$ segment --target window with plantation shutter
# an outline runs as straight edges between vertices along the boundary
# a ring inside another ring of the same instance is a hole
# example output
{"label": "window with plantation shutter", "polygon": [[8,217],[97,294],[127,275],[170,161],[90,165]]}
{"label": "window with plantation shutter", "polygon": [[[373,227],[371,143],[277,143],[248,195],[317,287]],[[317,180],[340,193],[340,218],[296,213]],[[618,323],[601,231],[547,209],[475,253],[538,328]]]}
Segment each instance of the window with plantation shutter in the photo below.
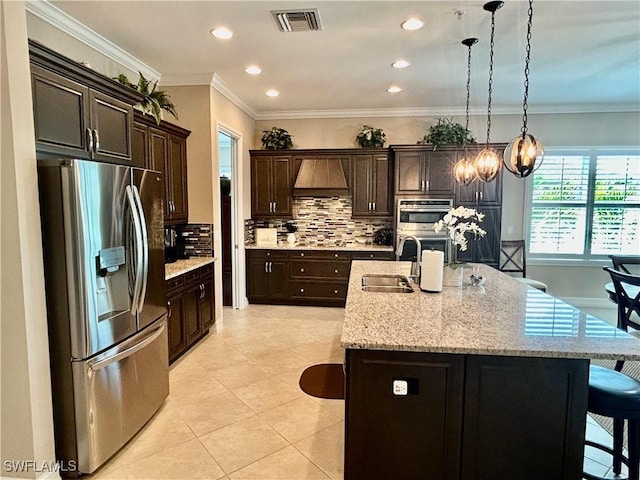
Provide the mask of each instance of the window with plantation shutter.
{"label": "window with plantation shutter", "polygon": [[612,153],[595,150],[580,151],[573,150],[564,153],[560,151],[548,151],[541,166],[533,175],[529,224],[528,250],[531,258],[558,258],[579,259],[604,258],[608,255],[618,253],[633,255],[640,255],[640,155],[637,151]]}

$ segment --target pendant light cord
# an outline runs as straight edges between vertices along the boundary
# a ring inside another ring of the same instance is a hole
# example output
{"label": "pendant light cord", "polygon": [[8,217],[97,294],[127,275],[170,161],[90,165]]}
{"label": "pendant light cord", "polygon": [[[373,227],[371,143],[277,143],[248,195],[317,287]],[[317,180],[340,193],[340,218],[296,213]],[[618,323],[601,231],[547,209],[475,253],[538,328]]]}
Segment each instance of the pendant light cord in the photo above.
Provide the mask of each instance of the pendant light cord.
{"label": "pendant light cord", "polygon": [[530,59],[530,51],[531,35],[533,11],[533,0],[529,0],[529,2],[527,32],[526,54],[525,65],[524,95],[523,104],[523,125],[521,129],[523,140],[528,132],[527,124],[528,116],[527,118],[528,99],[529,77],[530,67],[529,69]]}
{"label": "pendant light cord", "polygon": [[[465,130],[468,130],[469,122],[469,113],[470,91],[470,84],[471,78],[470,80],[471,68],[471,45],[468,45],[468,53],[467,72],[466,95],[466,111]],[[465,147],[467,142],[465,136]]]}
{"label": "pendant light cord", "polygon": [[488,99],[488,108],[487,129],[486,146],[488,149],[490,140],[491,120],[491,108],[492,86],[493,62],[494,41],[495,21],[495,9],[492,13],[491,22],[490,48],[489,69],[489,76]]}

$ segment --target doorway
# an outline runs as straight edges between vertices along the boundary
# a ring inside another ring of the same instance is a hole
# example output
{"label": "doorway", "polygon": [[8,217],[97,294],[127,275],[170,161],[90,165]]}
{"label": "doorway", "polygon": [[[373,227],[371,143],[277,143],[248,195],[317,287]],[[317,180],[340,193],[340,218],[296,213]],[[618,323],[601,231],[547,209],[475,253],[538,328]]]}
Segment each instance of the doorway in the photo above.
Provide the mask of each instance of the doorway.
{"label": "doorway", "polygon": [[233,182],[233,172],[234,156],[236,145],[236,139],[228,133],[219,128],[218,131],[218,150],[220,185],[220,205],[222,256],[222,262],[223,306],[233,306],[233,248],[233,194],[232,188]]}

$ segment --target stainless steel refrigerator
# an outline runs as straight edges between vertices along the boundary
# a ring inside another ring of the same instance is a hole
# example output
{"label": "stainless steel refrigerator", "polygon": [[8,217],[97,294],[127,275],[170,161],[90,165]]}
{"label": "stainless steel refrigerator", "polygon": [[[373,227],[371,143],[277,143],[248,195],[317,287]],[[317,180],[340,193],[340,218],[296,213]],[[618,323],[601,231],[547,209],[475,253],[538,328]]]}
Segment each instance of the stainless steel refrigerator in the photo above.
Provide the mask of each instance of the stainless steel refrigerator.
{"label": "stainless steel refrigerator", "polygon": [[168,394],[168,354],[164,273],[163,214],[163,180],[160,172],[82,160],[39,161],[38,176],[42,223],[56,451],[57,458],[68,469],[80,473],[92,473],[136,434],[161,406]]}

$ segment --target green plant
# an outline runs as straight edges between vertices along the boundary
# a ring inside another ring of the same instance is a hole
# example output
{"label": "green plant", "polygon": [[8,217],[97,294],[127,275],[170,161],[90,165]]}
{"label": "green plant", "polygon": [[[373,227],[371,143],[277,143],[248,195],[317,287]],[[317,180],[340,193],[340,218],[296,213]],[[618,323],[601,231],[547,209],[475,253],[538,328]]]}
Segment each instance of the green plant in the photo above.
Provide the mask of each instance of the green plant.
{"label": "green plant", "polygon": [[164,91],[157,89],[157,81],[153,82],[145,78],[141,71],[139,77],[137,84],[131,83],[125,74],[119,74],[115,79],[122,84],[127,86],[142,94],[145,97],[139,105],[143,113],[152,115],[155,119],[158,126],[163,118],[163,109],[172,115],[177,119],[178,117],[175,109],[175,105],[171,102],[168,94]]}
{"label": "green plant", "polygon": [[292,136],[284,129],[273,126],[271,130],[264,130],[261,138],[263,149],[270,150],[278,150],[289,149],[293,147]]}
{"label": "green plant", "polygon": [[361,131],[356,138],[357,143],[363,148],[379,148],[383,147],[386,141],[385,134],[382,129],[377,129],[368,125],[364,125]]}
{"label": "green plant", "polygon": [[459,123],[454,123],[452,119],[444,118],[439,118],[437,124],[429,127],[428,132],[422,139],[417,142],[419,144],[434,144],[434,150],[439,146],[447,144],[455,144],[463,147],[466,144],[475,143],[475,139],[469,130]]}

